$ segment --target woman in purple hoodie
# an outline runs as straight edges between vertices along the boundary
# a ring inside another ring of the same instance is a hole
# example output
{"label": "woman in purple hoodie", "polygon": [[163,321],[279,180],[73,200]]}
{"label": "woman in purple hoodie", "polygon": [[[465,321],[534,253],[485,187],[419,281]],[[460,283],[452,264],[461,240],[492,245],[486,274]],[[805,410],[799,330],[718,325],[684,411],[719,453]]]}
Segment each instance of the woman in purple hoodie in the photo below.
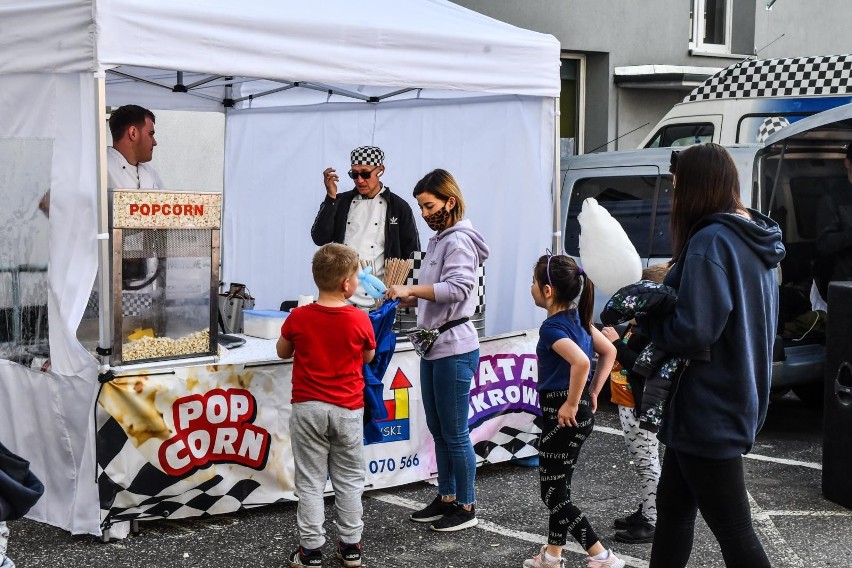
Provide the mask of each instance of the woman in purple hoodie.
{"label": "woman in purple hoodie", "polygon": [[413,192],[427,225],[436,232],[430,239],[420,268],[418,284],[390,286],[388,296],[418,307],[418,328],[440,329],[441,333],[421,360],[421,394],[428,427],[434,439],[438,474],[438,494],[430,504],[409,516],[412,521],[431,524],[433,530],[446,532],[462,530],[476,525],[474,485],[476,460],[469,433],[468,410],[471,380],[479,364],[479,342],[477,332],[470,320],[477,303],[477,268],[490,254],[482,236],[464,216],[465,206],[461,191],[452,175],[444,169],[436,169],[423,177],[416,185]]}

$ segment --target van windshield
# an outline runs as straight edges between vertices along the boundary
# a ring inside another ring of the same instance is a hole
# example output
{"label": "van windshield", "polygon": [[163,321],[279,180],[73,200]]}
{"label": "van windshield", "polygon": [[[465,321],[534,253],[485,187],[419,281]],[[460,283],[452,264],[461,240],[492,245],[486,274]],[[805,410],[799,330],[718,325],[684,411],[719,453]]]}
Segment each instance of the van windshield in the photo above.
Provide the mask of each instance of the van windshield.
{"label": "van windshield", "polygon": [[671,176],[648,176],[626,175],[579,179],[572,188],[566,221],[564,247],[567,254],[578,256],[580,227],[577,218],[581,210],[583,201],[588,198],[594,198],[621,224],[640,256],[644,258],[671,258],[671,241],[669,233],[669,222],[671,210],[672,184]]}
{"label": "van windshield", "polygon": [[664,147],[687,146],[695,144],[711,142],[713,140],[714,128],[713,124],[709,123],[690,123],[688,124],[675,124],[665,126],[659,130],[645,147]]}

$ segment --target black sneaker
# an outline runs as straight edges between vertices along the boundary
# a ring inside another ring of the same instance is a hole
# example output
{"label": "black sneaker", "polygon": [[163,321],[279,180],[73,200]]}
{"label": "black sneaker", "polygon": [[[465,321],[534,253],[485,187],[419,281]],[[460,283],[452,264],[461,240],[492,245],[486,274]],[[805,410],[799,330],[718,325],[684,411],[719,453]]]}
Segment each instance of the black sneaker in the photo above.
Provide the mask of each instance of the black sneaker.
{"label": "black sneaker", "polygon": [[358,568],[362,566],[361,547],[361,543],[347,544],[340,542],[337,549],[336,556],[345,568]]}
{"label": "black sneaker", "polygon": [[619,531],[615,533],[614,538],[617,542],[632,544],[650,543],[653,542],[656,527],[644,518],[625,531]]}
{"label": "black sneaker", "polygon": [[443,502],[439,494],[429,505],[422,509],[411,514],[409,519],[415,522],[426,523],[436,521],[446,515],[454,513],[456,509],[456,505],[455,501],[451,502]]}
{"label": "black sneaker", "polygon": [[310,567],[323,567],[323,558],[321,550],[316,549],[307,554],[304,548],[300,546],[300,547],[289,555],[288,559],[288,563],[291,568]]}
{"label": "black sneaker", "polygon": [[478,520],[475,515],[475,505],[472,505],[469,511],[465,509],[460,505],[456,505],[456,510],[452,513],[442,517],[430,526],[431,530],[442,532],[450,532],[462,530],[476,526],[478,524]]}
{"label": "black sneaker", "polygon": [[613,528],[623,530],[628,529],[644,519],[643,508],[640,504],[639,509],[626,517],[616,518],[613,523]]}

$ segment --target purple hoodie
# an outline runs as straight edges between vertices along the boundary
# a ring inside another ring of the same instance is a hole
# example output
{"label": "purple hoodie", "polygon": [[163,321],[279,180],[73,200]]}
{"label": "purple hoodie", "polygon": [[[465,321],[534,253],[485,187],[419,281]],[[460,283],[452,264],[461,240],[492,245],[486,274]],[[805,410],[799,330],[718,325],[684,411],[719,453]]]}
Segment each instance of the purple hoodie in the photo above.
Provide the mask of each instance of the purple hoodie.
{"label": "purple hoodie", "polygon": [[[473,228],[470,220],[462,219],[453,226],[436,234],[429,239],[426,251],[419,269],[418,284],[434,284],[435,302],[418,298],[418,326],[429,329],[434,329],[450,321],[473,315],[478,302],[477,285],[477,267],[488,258],[489,250],[482,235]],[[470,321],[442,333],[424,358],[430,360],[471,352],[479,347],[477,331]]]}

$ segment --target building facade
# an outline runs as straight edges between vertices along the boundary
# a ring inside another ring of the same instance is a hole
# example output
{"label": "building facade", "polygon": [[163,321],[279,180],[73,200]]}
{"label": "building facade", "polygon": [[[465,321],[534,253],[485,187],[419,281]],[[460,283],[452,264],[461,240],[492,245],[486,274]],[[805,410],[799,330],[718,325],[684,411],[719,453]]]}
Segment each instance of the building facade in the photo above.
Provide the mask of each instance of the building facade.
{"label": "building facade", "polygon": [[560,129],[563,140],[563,154],[636,148],[664,114],[713,73],[746,58],[771,58],[852,53],[852,38],[847,29],[852,19],[852,3],[848,0],[822,0],[818,3],[792,0],[453,0],[455,3],[516,26],[554,35],[562,43],[562,80]]}

